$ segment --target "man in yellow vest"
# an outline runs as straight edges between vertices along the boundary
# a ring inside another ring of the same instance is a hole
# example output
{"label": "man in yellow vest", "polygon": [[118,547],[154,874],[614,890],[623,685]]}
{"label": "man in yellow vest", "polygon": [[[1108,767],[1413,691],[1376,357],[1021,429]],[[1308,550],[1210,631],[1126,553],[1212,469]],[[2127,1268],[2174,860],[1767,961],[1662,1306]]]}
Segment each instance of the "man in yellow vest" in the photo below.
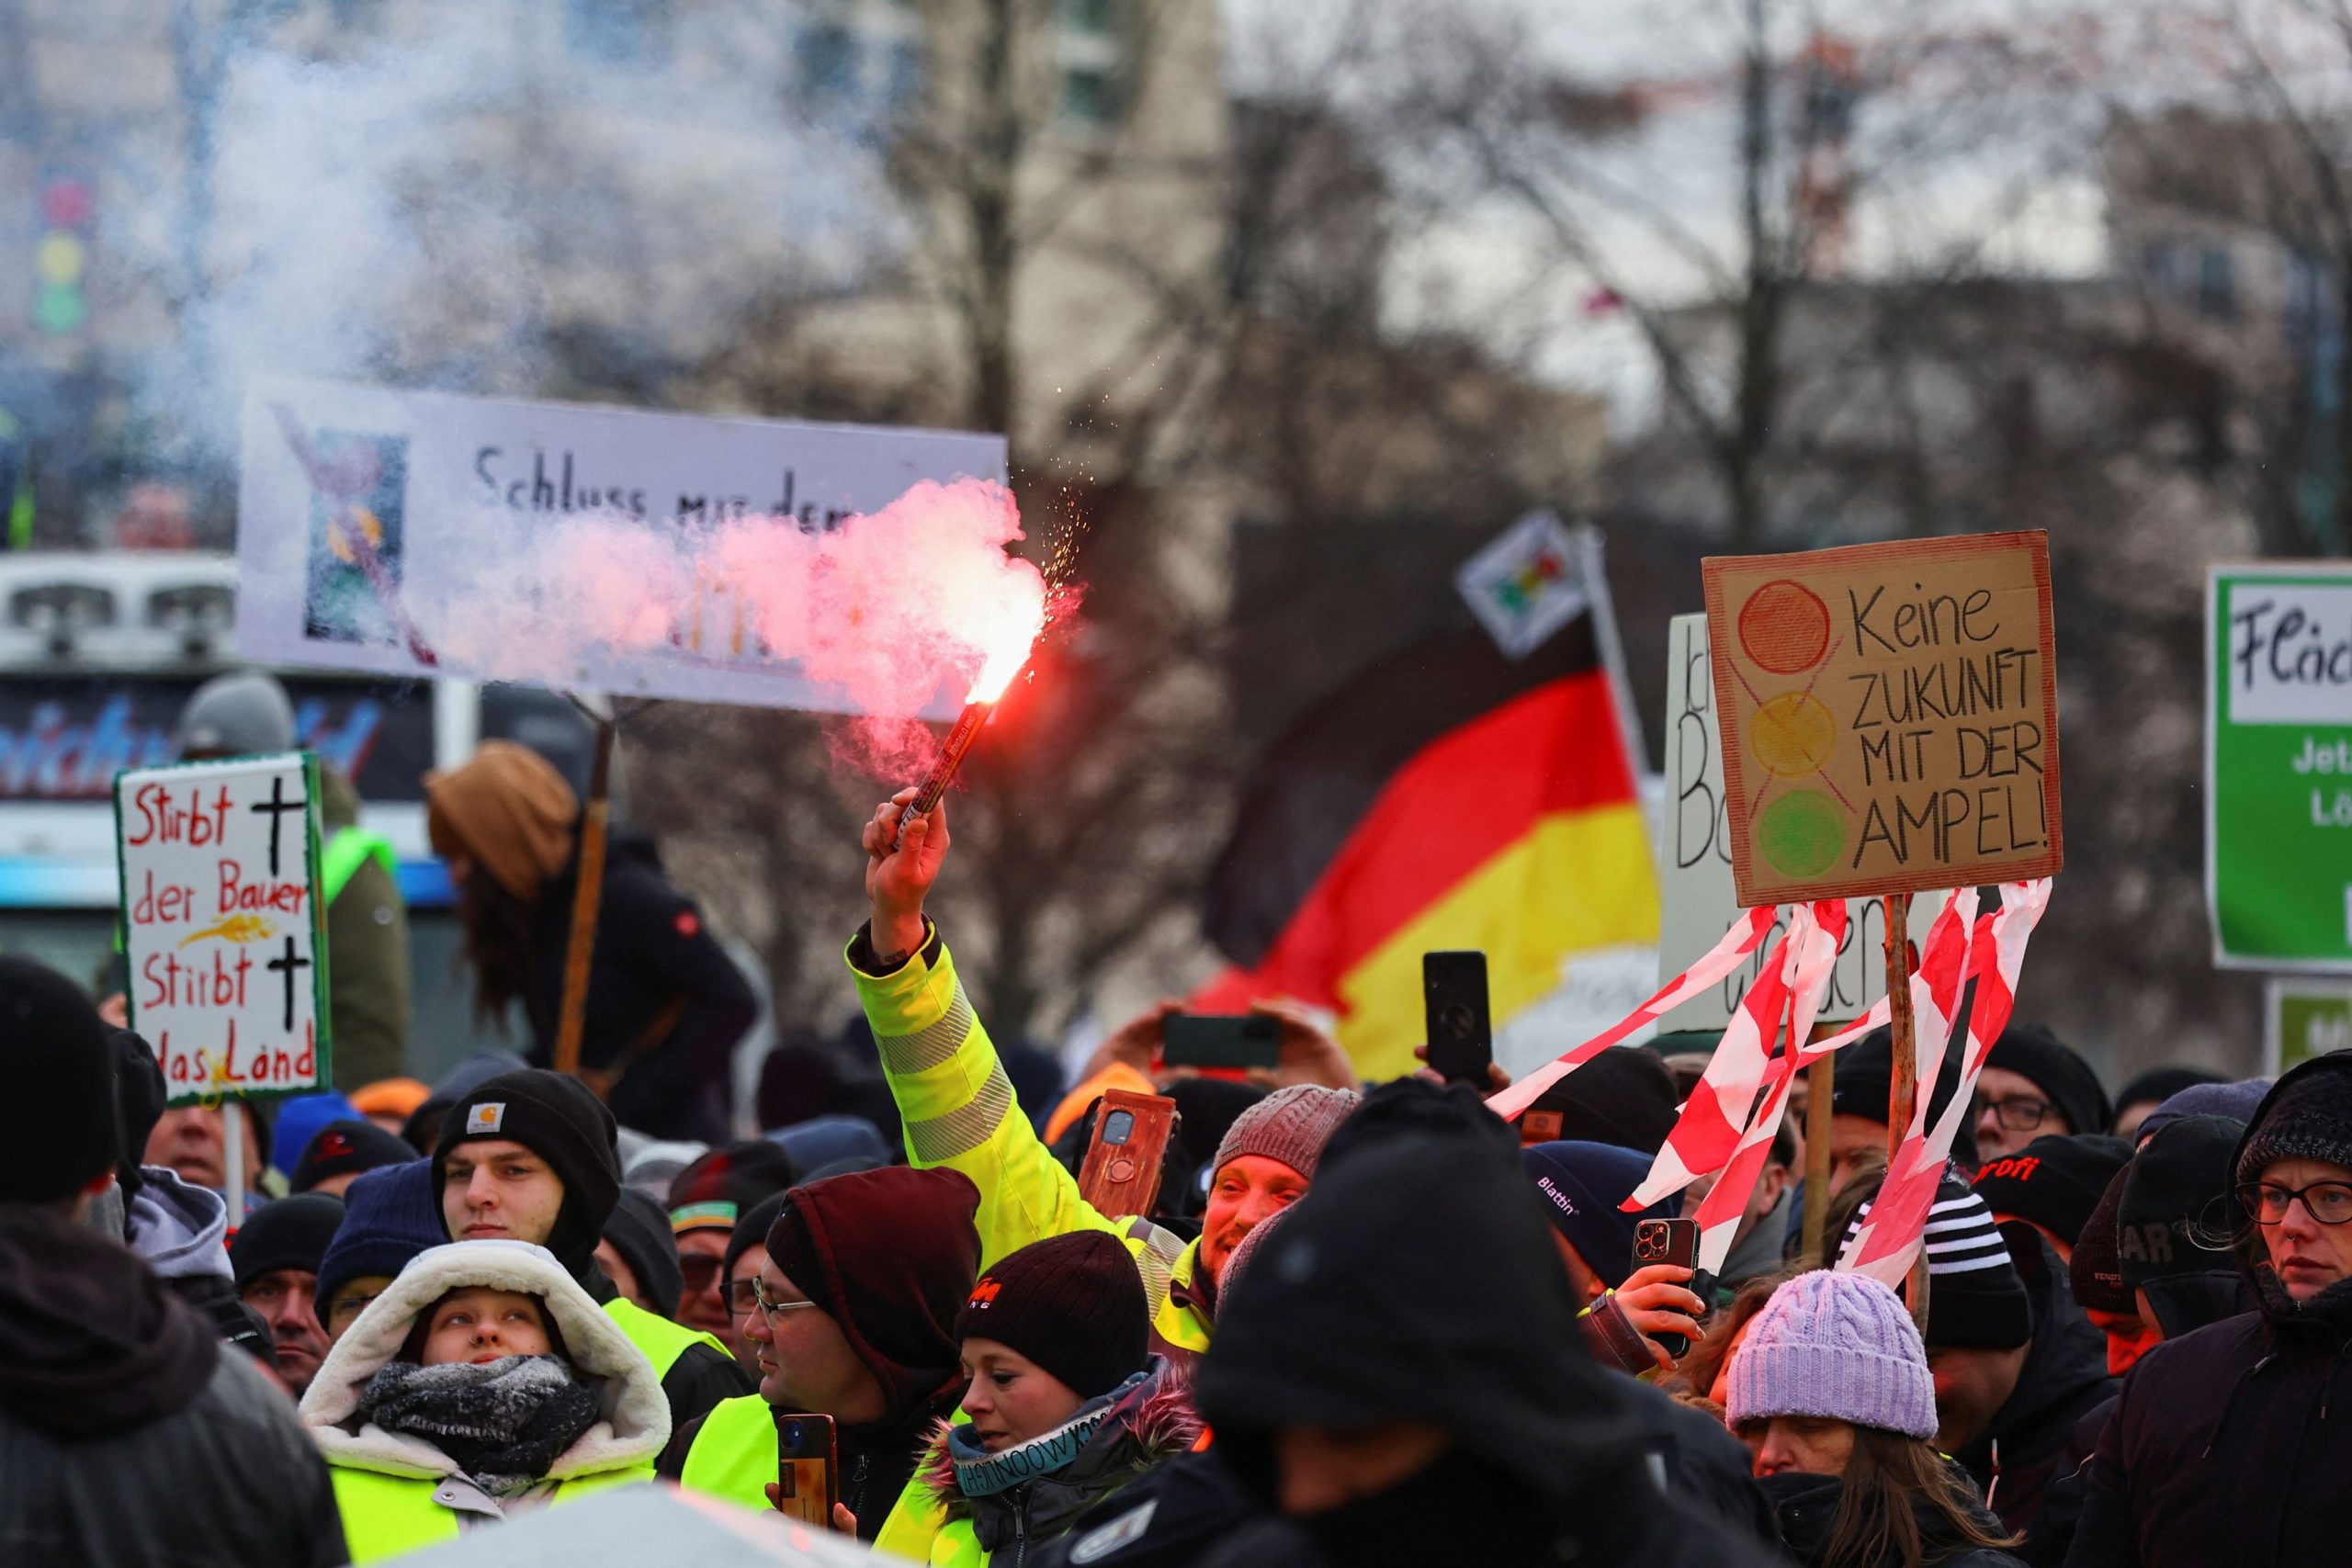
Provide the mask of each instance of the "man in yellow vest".
{"label": "man in yellow vest", "polygon": [[[334,1085],[344,1091],[402,1074],[411,1018],[410,960],[406,908],[398,886],[396,856],[387,839],[358,825],[359,798],[350,780],[321,761],[322,894],[325,902]],[[265,671],[248,670],[218,676],[198,688],[181,713],[176,749],[182,760],[196,761],[292,750],[297,739],[293,707],[281,684]]]}
{"label": "man in yellow vest", "polygon": [[621,1190],[615,1121],[609,1110],[577,1077],[532,1067],[489,1078],[450,1106],[431,1167],[444,1222],[451,1241],[496,1240],[529,1242],[548,1248],[652,1363],[670,1404],[673,1430],[707,1413],[723,1400],[752,1393],[752,1382],[717,1339],[655,1315],[621,1296],[594,1261],[594,1251]]}

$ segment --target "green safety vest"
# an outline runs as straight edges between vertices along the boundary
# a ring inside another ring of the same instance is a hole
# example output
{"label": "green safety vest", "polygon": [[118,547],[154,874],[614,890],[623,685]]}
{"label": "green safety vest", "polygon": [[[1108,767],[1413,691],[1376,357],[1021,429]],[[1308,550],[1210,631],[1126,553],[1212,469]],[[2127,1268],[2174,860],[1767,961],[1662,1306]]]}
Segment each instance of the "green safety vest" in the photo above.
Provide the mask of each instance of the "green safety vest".
{"label": "green safety vest", "polygon": [[773,1406],[761,1395],[755,1394],[724,1400],[712,1408],[697,1431],[678,1479],[682,1487],[761,1511],[772,1511],[765,1489],[779,1479],[779,1448]]}
{"label": "green safety vest", "polygon": [[605,1304],[605,1311],[653,1365],[657,1378],[665,1378],[685,1350],[696,1344],[706,1345],[731,1359],[731,1352],[712,1335],[686,1327],[652,1314],[624,1298],[616,1297]]}
{"label": "green safety vest", "polygon": [[326,841],[322,854],[322,875],[323,901],[332,905],[364,863],[372,859],[390,876],[397,879],[397,859],[390,842],[380,834],[354,826],[337,829]]}
{"label": "green safety vest", "polygon": [[[363,1564],[458,1539],[461,1515],[435,1500],[439,1480],[397,1476],[331,1463],[329,1474],[353,1564]],[[553,1506],[622,1485],[653,1481],[655,1472],[649,1462],[560,1482],[549,1503]]]}

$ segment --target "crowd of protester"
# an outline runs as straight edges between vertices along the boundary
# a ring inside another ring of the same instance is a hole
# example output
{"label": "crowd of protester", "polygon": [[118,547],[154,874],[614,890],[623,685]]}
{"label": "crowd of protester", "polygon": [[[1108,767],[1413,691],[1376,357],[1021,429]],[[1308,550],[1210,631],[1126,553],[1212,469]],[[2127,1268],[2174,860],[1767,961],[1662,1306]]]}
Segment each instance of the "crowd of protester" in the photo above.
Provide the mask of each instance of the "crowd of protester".
{"label": "crowd of protester", "polygon": [[[949,857],[944,810],[900,829],[891,802],[865,829],[871,917],[846,950],[874,1052],[869,1071],[806,1042],[781,1046],[762,1075],[756,1138],[724,1138],[725,1102],[700,1066],[632,1056],[653,998],[610,981],[597,1071],[571,1077],[493,1052],[426,1084],[393,1077],[246,1114],[257,1206],[232,1218],[219,1108],[169,1108],[153,1054],[75,984],[24,958],[0,959],[0,1562],[275,1565],[373,1562],[633,1483],[669,1483],[779,1520],[781,1416],[827,1416],[836,1430],[834,1529],[887,1555],[939,1565],[1768,1564],[1892,1568],[2319,1563],[2340,1543],[2332,1399],[2352,1333],[2352,1054],[2317,1058],[2268,1084],[2165,1068],[2109,1094],[2079,1054],[2030,1023],[1996,1043],[1926,1224],[1927,1304],[1835,1263],[1884,1175],[1892,1044],[1882,1032],[1841,1054],[1828,1116],[1826,1225],[1807,1249],[1804,1122],[1782,1125],[1717,1277],[1634,1258],[1638,1224],[1693,1212],[1706,1187],[1628,1213],[1690,1082],[1654,1050],[1612,1049],[1506,1122],[1476,1087],[1417,1077],[1366,1085],[1309,1018],[1279,1009],[1276,1067],[1222,1077],[1167,1067],[1155,1055],[1164,1007],[1110,1036],[1074,1084],[991,1041],[924,900]],[[492,896],[479,931],[509,998],[537,985],[571,854],[561,781],[499,751],[434,783],[436,838]],[[1102,1213],[1078,1179],[1109,1087],[1166,1093],[1181,1111],[1151,1213]],[[698,1064],[731,1025],[717,1004],[678,1048]]]}

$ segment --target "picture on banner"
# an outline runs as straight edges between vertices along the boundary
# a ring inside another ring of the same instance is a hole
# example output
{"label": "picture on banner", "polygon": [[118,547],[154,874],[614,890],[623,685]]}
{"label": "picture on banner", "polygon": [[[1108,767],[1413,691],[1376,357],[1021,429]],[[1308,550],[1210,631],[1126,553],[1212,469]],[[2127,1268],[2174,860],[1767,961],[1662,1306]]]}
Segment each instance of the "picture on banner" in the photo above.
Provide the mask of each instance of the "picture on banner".
{"label": "picture on banner", "polygon": [[289,752],[130,771],[118,775],[115,797],[130,1022],[159,1055],[170,1102],[304,1092],[324,1086],[330,1070],[323,917],[319,896],[318,764],[309,753]]}
{"label": "picture on banner", "polygon": [[2340,563],[2289,562],[2214,567],[2208,572],[2206,873],[2217,963],[2225,965],[2352,973],[2352,568]]}
{"label": "picture on banner", "polygon": [[1709,558],[1702,564],[1735,885],[1743,908],[1835,897],[1933,890],[2052,875],[2063,863],[2053,637],[2046,535],[2024,533],[1892,542],[1770,557]]}

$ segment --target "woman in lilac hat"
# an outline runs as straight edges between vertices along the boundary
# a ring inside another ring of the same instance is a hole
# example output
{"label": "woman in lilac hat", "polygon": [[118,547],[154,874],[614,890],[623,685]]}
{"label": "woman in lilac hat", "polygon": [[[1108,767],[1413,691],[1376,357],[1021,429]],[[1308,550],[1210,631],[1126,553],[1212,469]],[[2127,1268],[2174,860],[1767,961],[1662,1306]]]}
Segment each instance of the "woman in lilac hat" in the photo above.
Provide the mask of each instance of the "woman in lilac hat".
{"label": "woman in lilac hat", "polygon": [[1939,1455],[1928,1443],[1938,1427],[1934,1384],[1920,1336],[1894,1291],[1864,1275],[1821,1270],[1800,1275],[1776,1289],[1729,1363],[1727,1420],[1754,1453],[1755,1473],[1777,1513],[1786,1546],[1807,1568],[2017,1568],[2018,1561],[2001,1549],[2016,1544],[1977,1496],[1965,1472]]}

